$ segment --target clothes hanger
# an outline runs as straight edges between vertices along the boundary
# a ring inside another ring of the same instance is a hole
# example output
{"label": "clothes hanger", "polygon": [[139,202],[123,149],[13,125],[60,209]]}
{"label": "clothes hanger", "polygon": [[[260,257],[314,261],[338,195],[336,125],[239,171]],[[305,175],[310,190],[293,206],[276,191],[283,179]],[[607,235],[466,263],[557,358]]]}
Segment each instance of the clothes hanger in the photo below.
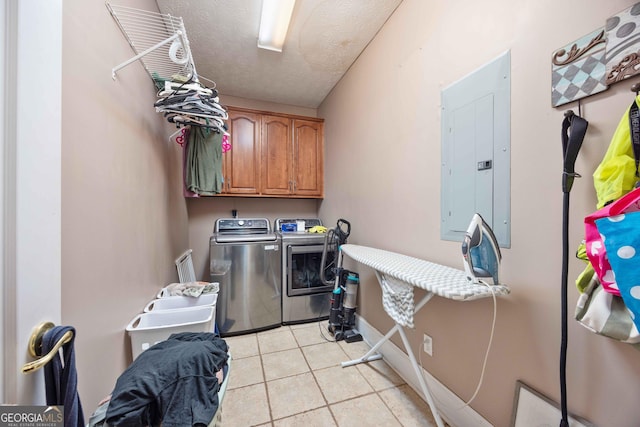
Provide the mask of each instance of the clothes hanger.
{"label": "clothes hanger", "polygon": [[154,105],[158,108],[162,108],[183,109],[188,110],[199,109],[206,112],[210,112],[215,115],[219,115],[223,116],[228,115],[226,111],[220,104],[195,95],[195,96],[187,95],[189,96],[177,96],[169,98],[165,98],[156,102]]}
{"label": "clothes hanger", "polygon": [[193,79],[191,79],[184,83],[169,81],[165,81],[165,91],[180,90],[192,90],[208,95],[213,95],[213,90],[208,88],[197,82],[193,82]]}
{"label": "clothes hanger", "polygon": [[228,120],[228,114],[224,107],[214,100],[218,98],[213,98],[191,92],[190,94],[176,95],[160,99],[154,104],[157,112],[170,111],[174,112],[181,111],[187,114],[197,114],[207,116],[219,116],[224,120]]}
{"label": "clothes hanger", "polygon": [[[178,130],[171,134],[168,139],[170,143],[175,137],[176,139],[176,143],[181,146],[184,146],[185,141],[185,137],[187,133],[187,128],[178,126]],[[177,135],[181,134],[181,136]]]}
{"label": "clothes hanger", "polygon": [[[204,87],[195,76],[184,82],[166,81],[164,89],[157,92],[158,97],[163,97],[154,103],[157,112],[164,113],[166,119],[178,127],[187,126],[196,126],[227,135],[231,135],[227,131],[224,121],[228,119],[228,114],[225,108],[217,102],[219,101],[217,90]],[[170,138],[175,137],[175,132]]]}
{"label": "clothes hanger", "polygon": [[185,93],[172,94],[167,96],[159,99],[154,105],[156,106],[176,104],[182,102],[190,100],[198,100],[211,105],[218,105],[219,99],[216,95],[216,97],[205,95],[199,94],[193,91],[183,92]]}
{"label": "clothes hanger", "polygon": [[210,106],[198,101],[190,101],[182,103],[156,107],[156,112],[175,112],[187,114],[197,115],[205,117],[217,117],[227,121],[228,117],[228,112],[221,106]]}
{"label": "clothes hanger", "polygon": [[179,126],[188,126],[186,125],[194,126],[210,128],[223,133],[229,135],[223,122],[216,119],[212,119],[202,118],[178,114],[176,113],[166,113],[165,116],[168,121],[175,124]]}

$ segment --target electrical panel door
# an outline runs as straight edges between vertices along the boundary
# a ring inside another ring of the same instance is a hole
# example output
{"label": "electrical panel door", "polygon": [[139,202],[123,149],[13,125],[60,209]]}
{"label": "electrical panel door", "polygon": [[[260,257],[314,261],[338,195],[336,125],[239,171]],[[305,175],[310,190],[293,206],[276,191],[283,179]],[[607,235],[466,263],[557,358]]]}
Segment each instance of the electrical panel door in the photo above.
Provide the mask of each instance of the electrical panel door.
{"label": "electrical panel door", "polygon": [[510,53],[506,52],[500,57],[446,88],[442,92],[442,115],[441,226],[441,239],[460,241],[474,213],[479,213],[492,228],[501,247],[510,247]]}

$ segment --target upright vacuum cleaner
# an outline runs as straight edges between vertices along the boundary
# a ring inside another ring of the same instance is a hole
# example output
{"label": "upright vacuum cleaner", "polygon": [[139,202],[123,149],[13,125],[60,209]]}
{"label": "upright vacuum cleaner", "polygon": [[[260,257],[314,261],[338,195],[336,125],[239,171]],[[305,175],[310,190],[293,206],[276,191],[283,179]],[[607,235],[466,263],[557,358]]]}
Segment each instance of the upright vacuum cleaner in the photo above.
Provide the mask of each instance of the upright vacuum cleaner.
{"label": "upright vacuum cleaner", "polygon": [[325,237],[321,266],[321,280],[326,285],[334,284],[334,289],[331,295],[328,330],[333,334],[336,341],[344,340],[348,342],[362,341],[362,337],[355,328],[356,301],[359,283],[359,274],[342,268],[342,253],[339,247],[345,244],[350,233],[350,223],[343,219],[338,219],[336,228],[328,231]]}
{"label": "upright vacuum cleaner", "polygon": [[562,180],[563,202],[563,246],[562,269],[561,302],[561,319],[562,323],[561,336],[560,372],[561,412],[562,418],[559,427],[568,427],[566,376],[567,344],[568,340],[567,307],[568,255],[569,250],[568,243],[569,237],[568,233],[569,211],[569,195],[575,178],[580,176],[574,169],[576,159],[588,127],[588,122],[570,110],[565,113],[565,117],[562,126],[563,162],[564,167]]}

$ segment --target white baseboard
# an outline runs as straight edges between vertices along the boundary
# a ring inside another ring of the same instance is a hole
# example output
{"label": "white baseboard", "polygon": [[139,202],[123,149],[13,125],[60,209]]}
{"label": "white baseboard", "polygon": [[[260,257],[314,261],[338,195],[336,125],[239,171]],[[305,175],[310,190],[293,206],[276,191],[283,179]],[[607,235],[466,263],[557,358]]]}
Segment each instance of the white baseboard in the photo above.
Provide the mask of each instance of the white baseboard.
{"label": "white baseboard", "polygon": [[[469,406],[464,407],[465,402],[448,389],[427,371],[422,369],[428,387],[441,417],[451,426],[463,427],[467,426],[482,427],[493,427],[491,424]],[[426,401],[419,384],[414,370],[407,354],[392,342],[387,340],[378,351],[383,357],[386,363],[390,365],[412,388],[419,395]],[[357,327],[366,342],[373,346],[384,336],[361,317],[357,316]]]}

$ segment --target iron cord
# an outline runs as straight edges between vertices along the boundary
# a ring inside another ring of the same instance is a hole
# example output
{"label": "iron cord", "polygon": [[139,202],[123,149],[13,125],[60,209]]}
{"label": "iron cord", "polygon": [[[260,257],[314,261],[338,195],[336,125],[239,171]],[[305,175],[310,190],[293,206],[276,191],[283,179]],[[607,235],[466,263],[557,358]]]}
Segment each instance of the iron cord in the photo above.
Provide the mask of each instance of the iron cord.
{"label": "iron cord", "polygon": [[482,385],[486,368],[488,358],[492,344],[493,339],[495,330],[495,326],[497,314],[497,305],[496,296],[492,286],[481,280],[480,279],[480,283],[486,286],[491,291],[493,303],[493,316],[490,336],[486,351],[484,357],[480,378],[476,388],[471,398],[461,407],[458,409],[462,409],[470,405],[470,404],[476,397]]}
{"label": "iron cord", "polygon": [[[455,409],[457,410],[461,410],[469,406],[474,400],[476,398],[483,383],[485,371],[493,340],[497,315],[497,299],[492,285],[480,280],[479,283],[486,286],[490,291],[492,295],[493,305],[493,315],[490,335],[483,361],[482,367],[479,380],[473,395],[461,406]],[[420,348],[418,348],[419,361],[421,368],[424,372],[424,368],[422,362]],[[441,403],[438,399],[434,396],[434,399]]]}

